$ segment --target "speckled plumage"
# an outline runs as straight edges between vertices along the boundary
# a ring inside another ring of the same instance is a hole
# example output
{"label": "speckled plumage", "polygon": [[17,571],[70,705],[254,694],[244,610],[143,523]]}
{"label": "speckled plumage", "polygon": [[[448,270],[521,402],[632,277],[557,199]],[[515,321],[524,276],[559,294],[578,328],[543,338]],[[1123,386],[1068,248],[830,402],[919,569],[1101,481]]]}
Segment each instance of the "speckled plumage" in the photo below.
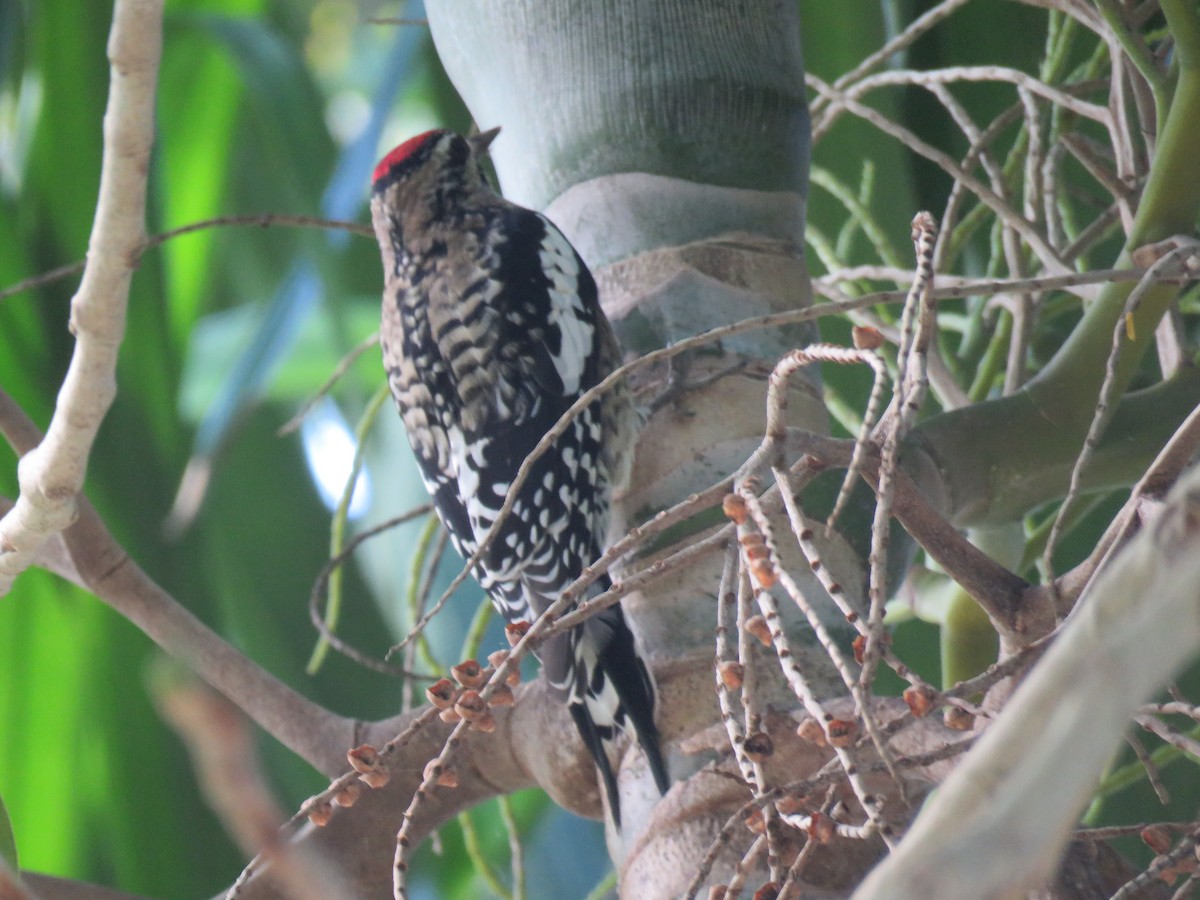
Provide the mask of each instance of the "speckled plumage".
{"label": "speckled plumage", "polygon": [[[594,279],[564,236],[544,216],[506,201],[487,186],[479,158],[491,136],[471,140],[436,130],[399,145],[376,169],[370,207],[386,270],[381,339],[387,376],[429,492],[460,554],[470,557],[492,526],[522,462],[577,398],[616,367],[620,351],[599,304]],[[512,510],[473,572],[507,621],[533,621],[604,549],[612,487],[624,478],[635,427],[630,399],[622,386],[589,405],[532,468]],[[605,745],[630,723],[663,791],[668,783],[653,724],[654,690],[619,606],[613,606],[571,633],[544,643],[538,653],[553,689],[567,702],[603,776],[613,814],[619,820],[615,778]]]}

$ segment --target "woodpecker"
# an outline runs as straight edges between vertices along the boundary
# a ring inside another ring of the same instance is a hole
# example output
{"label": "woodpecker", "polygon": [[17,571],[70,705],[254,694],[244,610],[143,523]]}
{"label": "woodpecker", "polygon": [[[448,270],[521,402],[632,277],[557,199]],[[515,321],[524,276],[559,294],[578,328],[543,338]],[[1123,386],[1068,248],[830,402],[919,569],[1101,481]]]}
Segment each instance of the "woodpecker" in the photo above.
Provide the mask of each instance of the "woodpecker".
{"label": "woodpecker", "polygon": [[[490,187],[481,163],[498,129],[469,138],[444,130],[427,131],[395,147],[374,169],[371,215],[386,274],[380,337],[388,381],[428,491],[460,555],[469,559],[492,527],[523,461],[575,400],[609,374],[620,361],[616,338],[599,304],[594,279],[577,252],[547,217],[507,201]],[[506,622],[533,622],[605,549],[611,491],[626,476],[636,421],[628,392],[622,386],[593,401],[533,465],[510,512],[472,571]],[[614,822],[620,824],[618,790],[609,751],[618,734],[630,728],[645,754],[660,792],[670,784],[654,724],[654,688],[619,604],[541,645],[538,655],[553,692],[566,703],[602,777]],[[593,585],[589,597],[609,588],[606,576]]]}

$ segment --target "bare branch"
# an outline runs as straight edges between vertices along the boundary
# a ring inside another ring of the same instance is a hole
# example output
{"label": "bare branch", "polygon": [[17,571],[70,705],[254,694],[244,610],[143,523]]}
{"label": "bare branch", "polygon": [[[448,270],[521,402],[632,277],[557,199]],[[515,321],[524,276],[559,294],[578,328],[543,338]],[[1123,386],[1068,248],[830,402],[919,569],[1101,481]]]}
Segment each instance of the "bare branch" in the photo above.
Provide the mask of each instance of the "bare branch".
{"label": "bare branch", "polygon": [[118,349],[124,332],[125,312],[133,269],[145,237],[144,220],[146,181],[154,130],[154,99],[161,45],[162,0],[116,0],[109,44],[111,82],[109,102],[104,121],[104,150],[98,203],[82,283],[71,304],[71,330],[76,336],[76,346],[45,441],[23,458],[18,470],[20,494],[13,509],[0,520],[0,596],[7,592],[17,575],[32,563],[40,547],[51,535],[67,528],[75,517],[93,440],[116,393],[115,373]]}

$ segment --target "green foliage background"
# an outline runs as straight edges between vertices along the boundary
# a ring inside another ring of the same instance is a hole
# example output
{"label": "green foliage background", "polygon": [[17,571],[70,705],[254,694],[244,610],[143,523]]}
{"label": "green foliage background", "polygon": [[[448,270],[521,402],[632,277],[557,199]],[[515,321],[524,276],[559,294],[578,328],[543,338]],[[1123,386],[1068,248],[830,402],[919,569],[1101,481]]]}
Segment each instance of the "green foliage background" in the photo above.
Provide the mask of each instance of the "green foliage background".
{"label": "green foliage background", "polygon": [[[332,241],[316,230],[233,227],[200,231],[145,254],[134,281],[119,373],[120,393],[96,443],[87,493],[132,556],[185,605],[276,675],[339,712],[373,718],[394,712],[400,702],[400,686],[332,656],[316,677],[303,673],[315,638],[304,605],[328,550],[329,513],[310,476],[299,437],[275,434],[350,348],[375,327],[380,279],[377,252],[371,240]],[[146,664],[156,651],[141,634],[87,594],[40,571],[29,571],[0,603],[0,790],[23,867],[164,898],[210,896],[232,881],[243,864],[198,795],[183,747],[158,718],[143,687]],[[153,233],[211,217],[266,212],[318,215],[353,122],[365,116],[397,35],[391,26],[363,24],[363,14],[412,14],[392,3],[360,8],[350,0],[169,0],[147,230]],[[84,257],[96,197],[107,81],[105,47],[112,5],[100,0],[0,0],[0,287]],[[0,384],[44,427],[72,349],[66,314],[76,277],[0,300]],[[866,200],[898,247],[904,247],[913,210],[941,207],[946,179],[858,120],[845,119],[817,148],[813,163],[846,184],[857,184],[869,160],[877,188]],[[531,896],[581,896],[607,869],[598,826],[571,819],[531,791],[515,804],[531,854]],[[1036,70],[1045,15],[1014,4],[977,3],[912,51],[919,66],[995,61]],[[812,72],[831,80],[885,42],[890,25],[920,12],[907,2],[852,0],[852,4],[803,0],[805,59]],[[396,609],[406,567],[398,564],[419,525],[348,575],[344,635],[378,653],[403,622]],[[467,119],[423,33],[414,39],[383,143],[434,125],[465,128]],[[420,498],[402,438],[394,425],[377,428],[369,458],[376,491],[371,516],[385,518]],[[427,896],[476,898],[486,893],[465,855],[459,827],[446,827],[440,857],[426,850],[419,866]],[[212,483],[194,522],[176,541],[163,528],[188,460],[197,448],[212,459]],[[293,806],[324,782],[266,739],[264,751],[284,802]],[[335,395],[344,415],[353,422],[380,381],[377,351],[358,361]],[[916,97],[892,101],[889,112],[937,144],[954,144],[942,122]],[[915,622],[897,638],[918,669],[937,670],[937,630]],[[815,188],[809,208],[813,229],[836,237],[847,221],[843,207]],[[307,307],[284,289],[301,260],[316,272],[320,296]],[[505,859],[505,841],[492,806],[475,815],[491,859]],[[449,654],[474,608],[465,600],[432,637]],[[830,386],[850,403],[862,403],[867,385],[855,374],[835,375]],[[15,458],[0,446],[0,494],[15,496]],[[983,112],[999,108],[1001,88],[979,87],[969,98]],[[847,231],[848,262],[869,261],[865,240]],[[565,866],[567,842],[575,842],[582,865]],[[844,340],[848,325],[824,325],[828,339]],[[237,401],[214,420],[222,391]]]}

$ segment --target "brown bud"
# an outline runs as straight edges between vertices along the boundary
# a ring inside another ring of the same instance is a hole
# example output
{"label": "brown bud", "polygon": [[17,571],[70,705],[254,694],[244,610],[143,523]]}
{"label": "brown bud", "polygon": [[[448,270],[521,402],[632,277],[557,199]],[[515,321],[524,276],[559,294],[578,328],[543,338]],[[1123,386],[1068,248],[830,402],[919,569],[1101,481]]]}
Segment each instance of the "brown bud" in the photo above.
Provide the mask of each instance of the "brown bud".
{"label": "brown bud", "polygon": [[943,716],[945,725],[949,728],[961,731],[967,731],[972,729],[975,723],[974,716],[970,713],[957,707],[950,706],[945,709]]}
{"label": "brown bud", "polygon": [[1160,855],[1167,853],[1173,844],[1169,830],[1161,825],[1149,825],[1140,831],[1140,836],[1143,841],[1151,850]]}
{"label": "brown bud", "polygon": [[1154,858],[1151,862],[1151,868],[1156,869],[1156,876],[1158,880],[1168,885],[1173,885],[1178,877],[1178,873],[1173,866],[1168,865],[1164,865],[1165,861],[1164,856],[1160,855]]}
{"label": "brown bud", "polygon": [[485,680],[482,668],[476,660],[465,660],[451,667],[451,674],[458,683],[464,687],[475,689],[481,686]]}
{"label": "brown bud", "polygon": [[374,747],[365,744],[348,751],[347,757],[352,767],[360,774],[360,780],[373,788],[378,788],[387,784],[390,779],[390,775],[384,767],[382,758]]}
{"label": "brown bud", "polygon": [[852,745],[858,734],[858,726],[856,722],[851,720],[833,719],[826,723],[826,733],[829,743],[836,747],[847,747]]}
{"label": "brown bud", "polygon": [[1160,259],[1163,254],[1160,244],[1151,244],[1137,247],[1131,251],[1130,256],[1132,262],[1137,268],[1147,269]]}
{"label": "brown bud", "polygon": [[492,652],[487,657],[489,665],[497,669],[507,660],[510,650],[501,649]]}
{"label": "brown bud", "polygon": [[454,711],[464,719],[473,720],[482,715],[486,712],[486,704],[478,692],[474,690],[464,690],[459,696],[454,705]]}
{"label": "brown bud", "polygon": [[745,627],[748,632],[755,637],[766,647],[770,647],[773,641],[769,627],[764,617],[760,613],[748,618],[745,623]]}
{"label": "brown bud", "polygon": [[1151,867],[1157,869],[1156,877],[1165,884],[1173,886],[1181,876],[1187,873],[1187,860],[1166,864],[1166,857],[1159,855],[1151,863]]}
{"label": "brown bud", "polygon": [[936,236],[938,224],[936,220],[930,212],[922,210],[916,213],[912,221],[912,239],[916,242],[923,234],[932,237]]}
{"label": "brown bud", "polygon": [[531,624],[527,621],[522,620],[516,622],[510,623],[505,626],[505,633],[510,646],[515,646],[530,628]]}
{"label": "brown bud", "polygon": [[753,560],[762,558],[768,554],[768,552],[763,535],[757,532],[751,532],[741,535],[738,539],[743,549],[743,553],[747,559]]}
{"label": "brown bud", "polygon": [[489,707],[509,707],[513,706],[515,699],[512,689],[506,684],[501,684],[495,688],[488,701]]}
{"label": "brown bud", "polygon": [[[488,655],[489,664],[497,670],[508,659],[509,651],[505,650],[498,650]],[[516,687],[520,682],[520,670],[519,665],[514,665],[509,668],[506,677],[506,684],[510,687]]]}
{"label": "brown bud", "polygon": [[317,827],[324,827],[331,819],[334,813],[333,804],[328,800],[318,800],[306,809],[306,814],[310,822]]}
{"label": "brown bud", "polygon": [[769,735],[764,732],[757,732],[746,737],[743,744],[743,748],[746,755],[753,762],[760,763],[772,756],[774,751],[773,742]]}
{"label": "brown bud", "polygon": [[376,748],[368,744],[364,744],[347,751],[347,759],[356,772],[363,774],[377,770],[382,767],[382,760]]}
{"label": "brown bud", "polygon": [[765,817],[761,809],[755,807],[744,815],[744,822],[747,828],[754,834],[761,834],[765,832]]}
{"label": "brown bud", "polygon": [[350,782],[337,791],[333,798],[333,802],[337,805],[344,808],[350,808],[356,803],[361,794],[361,788],[358,783]]}
{"label": "brown bud", "polygon": [[766,882],[753,894],[753,900],[777,900],[779,893],[779,886],[774,882]]}
{"label": "brown bud", "polygon": [[471,720],[471,729],[477,731],[488,733],[494,732],[496,727],[496,721],[491,712],[486,712]]}
{"label": "brown bud", "polygon": [[708,896],[708,900],[724,900],[727,896],[727,886],[719,884],[710,887]]}
{"label": "brown bud", "polygon": [[828,816],[818,811],[812,814],[808,828],[809,837],[819,844],[829,844],[836,833],[836,823]]}
{"label": "brown bud", "polygon": [[863,664],[867,640],[865,635],[860,634],[854,638],[852,645],[854,659],[859,665]]}
{"label": "brown bud", "polygon": [[800,457],[799,463],[811,472],[820,472],[825,470],[829,464],[824,460],[812,454],[805,454]]}
{"label": "brown bud", "polygon": [[444,722],[448,724],[454,724],[461,720],[462,718],[456,710],[451,708],[440,711],[439,718]]}
{"label": "brown bud", "polygon": [[868,326],[852,326],[852,341],[855,348],[863,350],[872,350],[877,349],[883,345],[885,341],[883,334],[876,328]]}
{"label": "brown bud", "polygon": [[450,763],[441,764],[435,759],[430,761],[426,764],[423,775],[425,779],[432,779],[436,785],[449,788],[457,788],[459,784],[456,767]]}
{"label": "brown bud", "polygon": [[807,717],[798,724],[796,731],[798,736],[802,739],[816,746],[825,746],[827,743],[825,731],[816,720],[810,717]]}
{"label": "brown bud", "polygon": [[382,769],[378,771],[365,773],[360,775],[360,780],[373,789],[378,789],[384,787],[390,780],[390,773]]}
{"label": "brown bud", "polygon": [[426,689],[426,697],[432,705],[439,709],[446,709],[452,706],[458,689],[449,678],[441,678]]}
{"label": "brown bud", "polygon": [[730,690],[738,690],[742,687],[744,679],[744,665],[735,661],[726,660],[719,663],[717,669],[719,678],[724,687]]}
{"label": "brown bud", "polygon": [[[868,641],[865,635],[858,635],[854,640],[853,645],[853,649],[855,660],[861,665],[866,654]],[[882,647],[887,647],[891,645],[892,641],[891,635],[885,632],[879,635],[877,643]],[[854,618],[848,618],[849,621],[853,621],[858,617],[854,615]]]}
{"label": "brown bud", "polygon": [[774,586],[777,582],[777,574],[769,558],[765,557],[760,559],[752,560],[750,566],[750,571],[754,578],[763,589],[768,589]]}
{"label": "brown bud", "polygon": [[736,524],[740,525],[744,523],[747,517],[747,510],[745,500],[739,495],[735,493],[727,493],[722,500],[722,508],[725,515]]}
{"label": "brown bud", "polygon": [[805,805],[801,797],[794,795],[788,794],[776,801],[776,809],[783,815],[794,815],[799,813],[804,809]]}
{"label": "brown bud", "polygon": [[903,699],[915,717],[922,718],[929,714],[933,707],[933,693],[925,686],[911,685],[903,691]]}

